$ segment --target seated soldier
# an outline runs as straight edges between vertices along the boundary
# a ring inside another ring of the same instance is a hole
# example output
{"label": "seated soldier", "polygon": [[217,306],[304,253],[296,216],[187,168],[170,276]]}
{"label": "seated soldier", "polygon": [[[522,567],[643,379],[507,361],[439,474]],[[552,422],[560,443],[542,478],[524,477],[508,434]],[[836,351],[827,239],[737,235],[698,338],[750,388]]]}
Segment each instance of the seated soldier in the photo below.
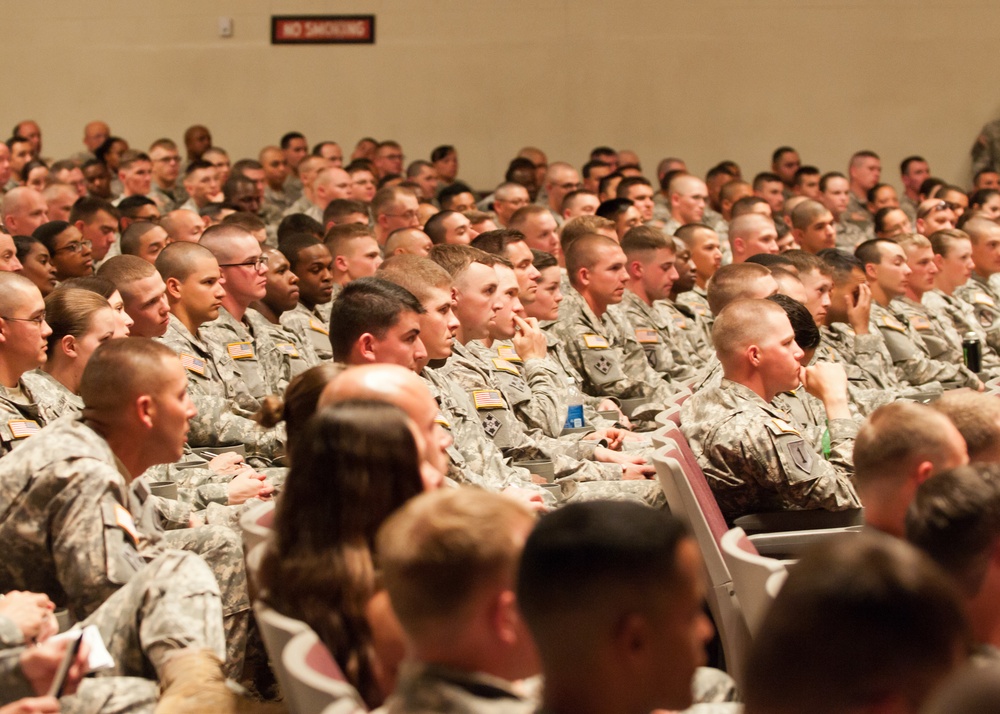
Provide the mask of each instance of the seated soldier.
{"label": "seated soldier", "polygon": [[[368,225],[356,224],[345,224],[328,229],[324,241],[333,259],[331,269],[334,286],[333,297],[350,281],[359,278],[373,276],[382,261],[379,245]],[[324,311],[319,314],[329,316],[329,303]]]}
{"label": "seated soldier", "polygon": [[714,632],[702,606],[705,588],[698,546],[678,518],[631,503],[588,503],[571,505],[544,518],[527,539],[519,567],[516,593],[520,608],[535,640],[545,679],[542,710],[558,714],[582,714],[608,712],[643,714],[659,709],[681,710],[692,704],[692,678],[706,657],[704,648]]}
{"label": "seated soldier", "polygon": [[169,236],[164,229],[155,223],[147,221],[136,221],[123,231],[119,243],[122,255],[133,255],[139,257],[148,262],[154,263],[158,254],[165,246],[169,240]]}
{"label": "seated soldier", "polygon": [[1000,462],[1000,401],[994,395],[970,392],[965,390],[954,390],[943,395],[930,405],[946,416],[958,430],[965,441],[970,463],[991,463]]}
{"label": "seated soldier", "polygon": [[995,286],[995,275],[1000,272],[1000,225],[993,221],[977,217],[964,224],[963,228],[971,242],[971,257],[973,264],[971,276],[966,284],[956,289],[954,293],[957,297],[972,306],[976,318],[986,333],[987,343],[996,351],[1000,352],[1000,293]]}
{"label": "seated soldier", "polygon": [[[865,521],[869,527],[899,538],[904,538],[906,513],[918,489],[923,482],[949,469],[966,464],[969,460],[962,435],[946,418],[929,407],[907,402],[899,402],[883,406],[870,415],[858,431],[853,456],[856,488],[863,504]],[[992,401],[996,399],[972,394]]]}
{"label": "seated soldier", "polygon": [[402,626],[410,657],[403,667],[395,693],[385,704],[387,714],[451,710],[478,711],[480,707],[503,707],[503,711],[531,713],[533,707],[516,689],[512,682],[537,674],[539,667],[534,644],[520,614],[513,590],[520,551],[535,522],[531,510],[509,499],[477,489],[467,488],[439,490],[410,500],[381,526],[376,543],[377,557],[392,607]]}
{"label": "seated soldier", "polygon": [[675,234],[684,244],[690,254],[690,259],[693,266],[694,284],[691,289],[678,296],[678,303],[687,306],[698,314],[705,315],[709,314],[706,287],[708,281],[723,263],[723,255],[718,234],[712,229],[700,224],[688,224],[678,228]]}
{"label": "seated soldier", "polygon": [[972,656],[977,663],[1000,664],[1000,525],[1000,472],[994,464],[980,464],[952,469],[921,484],[906,515],[906,539],[928,555],[953,578],[962,598],[966,614],[971,626],[975,649]]}
{"label": "seated soldier", "polygon": [[[184,369],[170,350],[145,338],[109,341],[94,352],[79,386],[85,407],[82,417],[58,421],[0,462],[1,533],[4,542],[19,544],[0,565],[0,592],[16,588],[44,593],[83,625],[96,624],[114,659],[113,674],[163,678],[170,661],[178,653],[207,649],[220,659],[226,652],[219,584],[201,557],[166,549],[154,533],[137,526],[129,509],[129,484],[152,465],[176,461],[182,453],[188,420],[195,412],[187,395]],[[206,671],[205,687],[214,688],[219,669]],[[235,675],[242,669],[242,660],[227,663]]]}
{"label": "seated soldier", "polygon": [[680,426],[703,470],[724,515],[729,522],[751,513],[795,509],[823,509],[835,511],[859,508],[860,504],[850,479],[853,470],[850,457],[857,426],[849,411],[843,370],[829,371],[818,365],[804,369],[804,387],[822,400],[829,420],[830,449],[807,442],[789,421],[789,416],[770,404],[779,392],[796,388],[800,382],[802,350],[796,345],[794,332],[782,308],[764,300],[737,300],[722,310],[713,328],[713,339],[724,376],[720,386],[701,390],[683,404]]}
{"label": "seated soldier", "polygon": [[275,248],[264,247],[262,254],[268,261],[267,285],[264,297],[251,303],[251,307],[263,316],[270,324],[276,340],[290,359],[290,371],[292,378],[321,362],[317,354],[310,338],[304,338],[281,326],[280,321],[281,316],[295,308],[299,302],[299,279],[291,270],[289,262],[282,252]]}
{"label": "seated soldier", "polygon": [[886,711],[919,712],[926,697],[965,659],[970,637],[961,602],[948,578],[924,555],[901,540],[868,534],[849,538],[830,538],[804,555],[792,569],[752,644],[743,691],[746,714],[840,714],[844,712],[873,713]]}
{"label": "seated soldier", "polygon": [[169,321],[169,309],[164,281],[151,263],[135,256],[122,256],[118,255],[108,259],[100,268],[97,277],[110,281],[120,294],[123,302],[124,310],[132,321],[129,330],[129,335],[153,338],[162,336],[166,332]]}
{"label": "seated soldier", "polygon": [[302,233],[290,235],[279,243],[279,249],[286,258],[291,270],[298,279],[299,299],[295,307],[280,316],[280,325],[295,334],[300,342],[309,342],[318,359],[328,359],[332,356],[329,337],[329,311],[322,313],[320,307],[330,302],[333,294],[332,256],[327,245],[310,235]]}
{"label": "seated soldier", "polygon": [[906,253],[896,241],[876,239],[859,244],[855,254],[863,266],[872,295],[870,325],[880,331],[893,361],[893,366],[899,379],[915,386],[925,385],[931,382],[949,383],[953,386],[966,386],[982,390],[982,382],[962,364],[931,358],[929,350],[913,325],[896,313],[890,301],[904,296],[912,273],[907,263]]}

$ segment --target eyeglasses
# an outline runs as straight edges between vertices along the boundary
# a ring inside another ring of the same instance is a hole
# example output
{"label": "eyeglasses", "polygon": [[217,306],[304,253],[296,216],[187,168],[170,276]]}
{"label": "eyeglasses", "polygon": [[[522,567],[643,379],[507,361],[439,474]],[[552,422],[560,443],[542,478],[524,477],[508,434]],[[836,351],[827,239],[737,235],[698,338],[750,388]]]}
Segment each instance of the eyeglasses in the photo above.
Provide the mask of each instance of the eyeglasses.
{"label": "eyeglasses", "polygon": [[930,206],[918,211],[918,217],[923,218],[936,211],[949,209],[947,210],[955,211],[959,208],[958,204],[953,203],[942,200]]}
{"label": "eyeglasses", "polygon": [[582,183],[578,182],[566,182],[568,183],[558,184],[558,187],[568,191],[578,190],[582,187]]}
{"label": "eyeglasses", "polygon": [[67,251],[71,253],[78,254],[83,251],[84,247],[88,248],[92,248],[92,241],[88,239],[84,239],[80,241],[73,241],[62,247],[54,250],[53,253],[58,253],[63,251]]}
{"label": "eyeglasses", "polygon": [[23,318],[4,316],[0,316],[4,320],[31,322],[36,323],[39,327],[46,322],[46,314],[44,311],[33,317]]}
{"label": "eyeglasses", "polygon": [[175,155],[176,156],[170,156],[158,158],[153,161],[160,163],[180,163],[180,157]]}
{"label": "eyeglasses", "polygon": [[266,267],[269,261],[269,257],[261,255],[255,258],[252,258],[240,263],[226,264],[220,264],[219,267],[246,267],[258,270],[262,267]]}
{"label": "eyeglasses", "polygon": [[397,214],[391,214],[387,213],[386,216],[393,217],[404,218],[408,220],[412,220],[416,219],[419,220],[419,215],[418,211],[414,210],[410,210],[403,213]]}

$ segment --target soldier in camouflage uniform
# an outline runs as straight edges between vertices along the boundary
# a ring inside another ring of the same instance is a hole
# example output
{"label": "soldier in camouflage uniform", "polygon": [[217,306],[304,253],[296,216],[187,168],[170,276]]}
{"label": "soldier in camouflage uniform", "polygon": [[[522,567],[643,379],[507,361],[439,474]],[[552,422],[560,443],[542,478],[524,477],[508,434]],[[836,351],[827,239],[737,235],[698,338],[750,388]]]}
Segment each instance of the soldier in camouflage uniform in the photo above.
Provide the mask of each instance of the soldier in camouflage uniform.
{"label": "soldier in camouflage uniform", "polygon": [[583,236],[568,247],[566,259],[570,277],[583,301],[563,311],[554,330],[562,340],[571,361],[584,380],[584,391],[594,396],[612,396],[620,398],[640,398],[650,402],[664,402],[674,394],[671,385],[651,368],[642,348],[620,310],[615,307],[623,298],[628,273],[625,269],[625,255],[618,244],[602,236]]}
{"label": "soldier in camouflage uniform", "polygon": [[[87,420],[62,419],[0,463],[0,530],[6,543],[18,544],[0,566],[0,590],[19,588],[45,593],[59,606],[66,607],[74,620],[97,625],[116,661],[111,674],[156,677],[172,651],[185,647],[208,648],[221,658],[226,652],[219,584],[204,562],[195,556],[166,549],[154,534],[140,532],[129,508],[127,482],[155,463],[177,459],[182,451],[184,429],[192,408],[184,390],[184,371],[167,350],[147,340],[112,340],[95,351],[82,380],[81,394],[89,409]],[[127,405],[149,393],[160,407],[152,423],[143,423]],[[229,662],[237,674],[243,663]]]}
{"label": "soldier in camouflage uniform", "polygon": [[899,379],[915,386],[925,385],[934,381],[982,389],[982,382],[961,364],[949,363],[931,358],[916,329],[890,308],[890,301],[903,296],[912,272],[907,263],[907,257],[902,247],[893,240],[877,239],[860,245],[856,255],[864,266],[873,297],[870,320],[871,328],[880,331],[893,361],[894,368]]}
{"label": "soldier in camouflage uniform", "polygon": [[166,332],[159,340],[177,354],[188,373],[188,388],[199,414],[192,420],[187,442],[193,446],[220,446],[236,444],[244,444],[248,456],[268,463],[282,454],[284,440],[278,430],[264,430],[251,418],[259,408],[259,400],[247,389],[235,360],[230,354],[211,348],[204,325],[218,315],[225,293],[219,278],[221,273],[215,257],[202,246],[186,243],[174,243],[163,250],[157,260],[157,266],[167,285],[167,294],[171,312]]}
{"label": "soldier in camouflage uniform", "polygon": [[329,317],[324,319],[318,308],[331,302],[334,284],[331,269],[333,258],[328,247],[313,236],[298,234],[290,237],[282,243],[281,250],[287,260],[292,271],[298,278],[299,302],[293,309],[283,313],[280,318],[281,325],[295,334],[301,342],[308,342],[319,360],[327,360],[333,358],[329,338]]}
{"label": "soldier in camouflage uniform", "polygon": [[[729,304],[717,318],[715,329],[716,348],[726,376],[720,386],[696,392],[682,407],[681,426],[728,522],[750,513],[791,509],[845,510],[861,507],[850,480],[853,469],[850,456],[857,427],[847,406],[846,377],[842,369],[827,364],[807,368],[805,384],[821,396],[829,420],[830,444],[828,453],[822,453],[819,444],[808,443],[790,421],[790,416],[770,404],[777,393],[798,387],[802,351],[795,343],[793,330],[782,309],[768,301],[740,300]],[[755,362],[748,349],[753,344],[757,349]],[[756,383],[761,394],[748,386]]]}
{"label": "soldier in camouflage uniform", "polygon": [[1000,170],[1000,120],[995,120],[984,125],[971,150],[972,165],[971,170],[971,176],[984,169]]}
{"label": "soldier in camouflage uniform", "polygon": [[967,284],[955,290],[955,296],[972,306],[973,312],[979,324],[986,333],[987,344],[996,351],[1000,353],[1000,293],[995,286],[994,276],[1000,273],[1000,227],[992,221],[980,218],[972,218],[963,227],[971,240],[972,247],[971,256],[975,267]]}

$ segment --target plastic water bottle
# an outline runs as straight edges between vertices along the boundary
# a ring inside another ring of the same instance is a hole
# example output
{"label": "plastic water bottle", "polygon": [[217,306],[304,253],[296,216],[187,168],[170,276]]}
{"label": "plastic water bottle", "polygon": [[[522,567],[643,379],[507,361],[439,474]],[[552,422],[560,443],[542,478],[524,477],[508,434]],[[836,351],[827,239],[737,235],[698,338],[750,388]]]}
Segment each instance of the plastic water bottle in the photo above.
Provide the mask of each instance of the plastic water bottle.
{"label": "plastic water bottle", "polygon": [[566,378],[567,387],[568,411],[564,428],[580,428],[584,427],[583,397],[575,382],[570,376]]}

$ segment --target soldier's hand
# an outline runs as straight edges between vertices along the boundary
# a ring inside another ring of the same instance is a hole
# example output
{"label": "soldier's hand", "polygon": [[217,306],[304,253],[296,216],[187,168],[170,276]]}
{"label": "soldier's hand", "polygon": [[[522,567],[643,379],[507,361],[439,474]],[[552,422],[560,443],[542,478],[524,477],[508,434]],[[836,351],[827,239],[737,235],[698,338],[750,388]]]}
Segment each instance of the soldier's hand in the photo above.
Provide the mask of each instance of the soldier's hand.
{"label": "soldier's hand", "polygon": [[846,372],[843,365],[830,362],[819,362],[803,369],[803,383],[808,393],[822,400],[829,419],[844,418],[850,418],[850,412],[848,408],[847,386],[848,382]]}
{"label": "soldier's hand", "polygon": [[856,335],[862,335],[869,334],[870,314],[872,297],[871,290],[867,283],[857,286],[857,298],[852,292],[846,295],[848,321]]}
{"label": "soldier's hand", "polygon": [[10,591],[0,601],[0,613],[15,623],[21,631],[26,642],[43,641],[59,630],[53,613],[55,608],[54,603],[44,594],[19,591]]}
{"label": "soldier's hand", "polygon": [[534,511],[542,512],[548,510],[540,493],[512,486],[503,490],[502,494],[512,498],[526,505]]}
{"label": "soldier's hand", "polygon": [[235,452],[225,452],[214,457],[208,463],[208,467],[214,472],[221,475],[225,475],[234,474],[246,466],[243,456]]}
{"label": "soldier's hand", "polygon": [[[62,639],[58,641],[48,641],[37,646],[25,649],[20,658],[21,671],[33,690],[40,695],[44,694],[49,690],[68,647],[74,643],[69,639]],[[81,646],[66,676],[64,687],[64,694],[73,694],[87,670],[89,649],[85,641]]]}
{"label": "soldier's hand", "polygon": [[236,475],[230,482],[227,489],[229,505],[240,505],[250,498],[261,497],[262,492],[265,492],[263,497],[269,496],[273,492],[273,488],[263,480],[263,475],[254,473],[251,469]]}
{"label": "soldier's hand", "polygon": [[631,428],[631,423],[621,410],[618,404],[616,404],[612,399],[604,399],[597,405],[597,411],[612,411],[617,412],[616,422],[627,428]]}
{"label": "soldier's hand", "polygon": [[538,321],[534,318],[525,319],[514,314],[513,318],[516,328],[516,332],[512,339],[515,349],[523,361],[532,358],[541,359],[547,355],[547,345],[544,333],[538,326]]}
{"label": "soldier's hand", "polygon": [[607,448],[616,451],[620,451],[625,436],[625,432],[616,428],[605,428],[598,429],[593,432],[596,436],[591,438],[601,439],[600,438],[607,440],[608,444]]}
{"label": "soldier's hand", "polygon": [[46,714],[60,712],[61,706],[55,697],[47,697],[24,698],[2,707],[0,707],[0,714]]}
{"label": "soldier's hand", "polygon": [[655,477],[655,467],[650,464],[630,464],[628,465],[623,465],[623,471],[622,480],[647,480]]}

